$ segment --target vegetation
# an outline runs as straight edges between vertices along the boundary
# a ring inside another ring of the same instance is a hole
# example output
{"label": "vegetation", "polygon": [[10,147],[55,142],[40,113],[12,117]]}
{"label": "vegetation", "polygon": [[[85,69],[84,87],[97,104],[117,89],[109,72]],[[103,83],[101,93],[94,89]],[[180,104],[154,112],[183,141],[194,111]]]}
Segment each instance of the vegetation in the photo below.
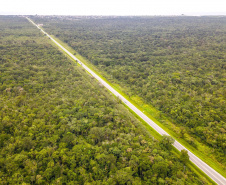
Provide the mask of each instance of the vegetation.
{"label": "vegetation", "polygon": [[133,99],[140,99],[148,105],[152,105],[160,111],[160,119],[163,115],[168,117],[174,123],[162,122],[180,138],[189,143],[192,147],[202,152],[207,152],[211,159],[226,172],[226,139],[225,88],[226,30],[226,17],[110,17],[52,17],[32,17],[37,22],[44,23],[44,28],[50,33],[56,36],[68,44],[95,65],[103,75],[110,81],[121,85],[125,93]]}
{"label": "vegetation", "polygon": [[206,182],[205,178],[198,178],[190,169],[185,167],[184,159],[176,157],[171,150],[172,139],[166,136],[160,141],[153,138],[136,118],[113,96],[79,67],[60,52],[32,25],[25,18],[13,16],[0,16],[0,27],[1,31],[0,40],[0,139],[0,184],[130,184],[202,184]]}

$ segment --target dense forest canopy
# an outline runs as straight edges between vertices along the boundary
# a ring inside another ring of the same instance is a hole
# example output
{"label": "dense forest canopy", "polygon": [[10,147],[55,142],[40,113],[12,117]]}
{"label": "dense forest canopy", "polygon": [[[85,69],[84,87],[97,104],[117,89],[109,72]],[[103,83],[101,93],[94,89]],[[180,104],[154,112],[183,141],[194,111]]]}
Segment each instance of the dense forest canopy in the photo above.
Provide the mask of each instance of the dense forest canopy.
{"label": "dense forest canopy", "polygon": [[204,184],[206,179],[197,177],[186,165],[187,159],[186,152],[177,157],[172,151],[172,138],[164,137],[159,141],[153,138],[139,121],[124,107],[118,99],[113,96],[78,66],[52,45],[50,41],[23,17],[9,16],[0,16],[0,184],[103,184],[183,184]]}
{"label": "dense forest canopy", "polygon": [[85,17],[33,17],[34,21],[43,23],[46,30],[68,44],[96,66],[108,80],[115,82],[121,85],[129,96],[139,96],[148,104],[152,105],[170,118],[175,125],[171,129],[191,145],[199,150],[197,146],[197,142],[201,143],[209,148],[208,152],[215,161],[219,161],[225,169],[226,165],[226,111],[226,95],[225,91],[226,59],[226,17],[182,17]]}

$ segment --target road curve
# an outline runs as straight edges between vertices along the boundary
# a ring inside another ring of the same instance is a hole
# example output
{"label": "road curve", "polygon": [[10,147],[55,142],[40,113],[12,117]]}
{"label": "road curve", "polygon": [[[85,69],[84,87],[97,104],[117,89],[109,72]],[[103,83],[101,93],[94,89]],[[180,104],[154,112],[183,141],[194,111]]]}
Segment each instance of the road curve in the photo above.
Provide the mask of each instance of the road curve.
{"label": "road curve", "polygon": [[[47,33],[32,21],[30,18],[26,17],[29,22],[30,22],[38,28],[43,33],[48,37],[59,47],[65,52],[72,58],[77,61],[80,65],[94,77],[109,90],[120,99],[122,100],[124,104],[125,104],[139,116],[161,135],[170,135],[166,132],[149,118],[142,112],[138,109],[125,98],[102,79],[94,72],[90,69],[83,63],[66,49],[55,40]],[[226,185],[226,179],[221,175],[204,162],[196,156],[186,148],[177,141],[175,139],[174,146],[174,147],[180,151],[184,149],[188,151],[189,159],[198,167],[205,173],[214,181],[218,184],[221,185]]]}

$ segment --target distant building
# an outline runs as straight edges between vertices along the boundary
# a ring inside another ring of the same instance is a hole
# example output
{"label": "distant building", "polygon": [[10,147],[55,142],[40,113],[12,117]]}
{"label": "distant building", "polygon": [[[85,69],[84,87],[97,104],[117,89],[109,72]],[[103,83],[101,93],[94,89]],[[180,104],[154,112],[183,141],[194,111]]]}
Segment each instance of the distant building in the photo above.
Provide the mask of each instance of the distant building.
{"label": "distant building", "polygon": [[41,27],[44,25],[42,24],[36,24]]}

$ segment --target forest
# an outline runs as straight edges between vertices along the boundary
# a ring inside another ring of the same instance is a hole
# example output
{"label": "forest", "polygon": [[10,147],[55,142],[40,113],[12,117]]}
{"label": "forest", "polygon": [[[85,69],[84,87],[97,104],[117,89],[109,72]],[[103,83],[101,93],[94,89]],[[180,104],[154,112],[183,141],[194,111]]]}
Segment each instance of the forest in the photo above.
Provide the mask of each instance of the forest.
{"label": "forest", "polygon": [[170,126],[163,122],[161,123],[166,125],[179,138],[184,140],[195,149],[207,154],[217,165],[222,167],[224,172],[226,171],[226,106],[225,80],[226,68],[226,16],[217,16],[189,17],[185,16],[171,17],[96,17],[50,16],[42,17],[33,16],[33,20],[44,24],[44,29],[49,33],[57,37],[69,45],[77,52],[88,59],[99,71],[109,81],[120,85],[125,93],[131,98],[138,97],[145,103],[156,108],[160,113],[168,118],[172,123]]}
{"label": "forest", "polygon": [[36,28],[23,17],[13,16],[0,16],[0,184],[21,184],[25,185],[32,184],[105,184],[113,185],[134,184],[207,184],[205,177],[198,177],[187,165],[189,159],[185,150],[178,157],[172,149],[173,138],[167,136],[157,139],[150,134],[141,123],[120,101],[106,90],[80,67],[61,52]]}

